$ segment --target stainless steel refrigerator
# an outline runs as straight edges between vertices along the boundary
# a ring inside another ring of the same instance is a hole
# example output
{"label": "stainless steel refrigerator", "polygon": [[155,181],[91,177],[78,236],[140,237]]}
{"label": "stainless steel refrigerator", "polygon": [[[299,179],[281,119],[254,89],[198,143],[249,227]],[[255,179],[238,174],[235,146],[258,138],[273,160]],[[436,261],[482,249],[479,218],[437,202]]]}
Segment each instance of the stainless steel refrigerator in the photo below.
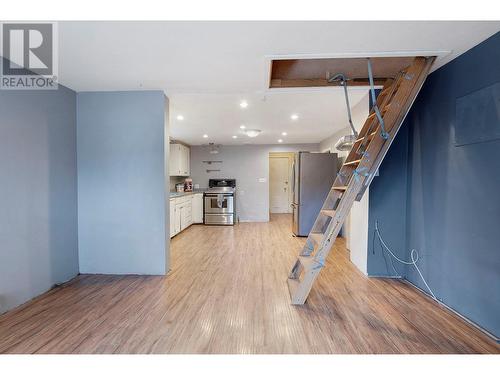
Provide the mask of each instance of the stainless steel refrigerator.
{"label": "stainless steel refrigerator", "polygon": [[299,152],[295,154],[293,170],[292,186],[293,196],[293,233],[297,236],[307,236],[311,230],[317,216],[337,175],[338,167],[337,153],[321,153]]}

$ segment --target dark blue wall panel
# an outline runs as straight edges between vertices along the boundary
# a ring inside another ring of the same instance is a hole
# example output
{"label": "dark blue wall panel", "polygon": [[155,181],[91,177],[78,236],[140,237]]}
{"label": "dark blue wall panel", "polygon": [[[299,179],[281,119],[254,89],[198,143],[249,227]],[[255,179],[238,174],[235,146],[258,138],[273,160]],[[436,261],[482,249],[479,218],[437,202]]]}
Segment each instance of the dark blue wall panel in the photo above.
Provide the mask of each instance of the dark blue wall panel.
{"label": "dark blue wall panel", "polygon": [[[405,268],[383,251],[374,231],[377,220],[379,228],[386,242],[399,258],[404,258],[406,254],[406,212],[407,190],[407,176],[408,132],[407,127],[403,126],[398,133],[383,163],[379,169],[379,176],[383,176],[383,178],[376,177],[370,186],[369,211],[369,220],[367,272],[371,276],[401,277],[405,275]],[[388,189],[386,181],[391,181],[391,188]],[[370,95],[369,105],[371,109],[372,103]],[[387,209],[387,207],[396,207],[399,209]],[[378,95],[381,90],[376,90]]]}
{"label": "dark blue wall panel", "polygon": [[[398,133],[383,163],[379,169],[379,176],[374,178],[369,191],[369,222],[368,245],[369,251],[367,265],[367,271],[370,276],[402,276],[405,272],[404,266],[391,259],[389,255],[382,250],[374,232],[376,220],[379,223],[379,228],[386,242],[397,255],[403,259],[406,255],[406,213],[407,191],[407,170],[406,166],[408,153],[408,127],[402,127]],[[388,187],[387,181],[391,181]]]}
{"label": "dark blue wall panel", "polygon": [[[370,222],[369,231],[373,232],[373,220],[378,217],[387,240],[409,258],[409,249],[416,248],[421,255],[420,268],[437,297],[446,304],[499,337],[500,334],[500,139],[457,146],[455,142],[456,125],[462,118],[456,119],[458,99],[500,82],[500,32],[430,75],[402,127],[408,131],[408,146],[407,161],[396,149],[405,147],[405,138],[398,136],[391,150],[370,190]],[[391,269],[386,267],[379,252],[369,257],[368,269],[370,274],[391,274]],[[404,275],[408,280],[421,288],[425,287],[413,267],[407,267]],[[407,194],[406,207],[384,202],[388,195],[396,196],[396,189],[401,196]],[[383,173],[384,169],[399,170],[401,174],[407,173],[406,187],[394,182],[394,174]],[[405,220],[406,233],[396,233],[400,228],[394,226],[398,218]],[[484,131],[483,124],[477,127],[478,132]],[[500,121],[498,116],[489,121]]]}

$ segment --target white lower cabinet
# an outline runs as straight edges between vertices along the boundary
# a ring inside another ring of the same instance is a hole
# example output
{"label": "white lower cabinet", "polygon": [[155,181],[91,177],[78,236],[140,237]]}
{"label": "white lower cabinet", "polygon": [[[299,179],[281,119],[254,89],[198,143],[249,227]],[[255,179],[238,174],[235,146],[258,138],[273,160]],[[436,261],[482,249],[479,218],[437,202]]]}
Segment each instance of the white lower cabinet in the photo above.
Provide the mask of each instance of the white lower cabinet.
{"label": "white lower cabinet", "polygon": [[174,198],[169,200],[170,204],[170,238],[172,238],[177,233],[175,229],[176,228],[175,223],[175,202]]}
{"label": "white lower cabinet", "polygon": [[192,197],[192,222],[195,223],[203,223],[203,194],[201,193],[197,193],[199,194],[194,194],[190,197]]}
{"label": "white lower cabinet", "polygon": [[175,205],[174,214],[174,235],[178,234],[181,230],[181,208],[179,205]]}
{"label": "white lower cabinet", "polygon": [[171,238],[194,223],[203,223],[203,194],[200,193],[172,198],[170,200],[170,238]]}

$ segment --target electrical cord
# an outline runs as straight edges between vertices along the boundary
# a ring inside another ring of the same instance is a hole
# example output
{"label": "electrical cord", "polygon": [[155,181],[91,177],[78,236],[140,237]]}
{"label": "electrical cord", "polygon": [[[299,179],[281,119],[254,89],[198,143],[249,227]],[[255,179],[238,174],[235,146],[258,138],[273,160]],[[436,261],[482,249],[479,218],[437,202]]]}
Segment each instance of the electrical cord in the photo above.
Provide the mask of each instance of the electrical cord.
{"label": "electrical cord", "polygon": [[[402,277],[396,269],[394,265],[393,259],[389,254],[389,261],[394,273],[397,277],[402,278]],[[376,231],[374,231],[374,234],[372,238],[372,254],[375,255],[375,241],[377,237],[376,235]],[[385,261],[386,260],[386,256],[384,252],[383,251],[384,257]],[[382,251],[383,249],[382,244],[381,247]]]}
{"label": "electrical cord", "polygon": [[383,239],[378,226],[378,221],[375,221],[375,232],[383,248],[395,259],[399,262],[406,265],[413,265],[417,271],[420,277],[430,293],[433,299],[439,303],[441,303],[436,297],[423,276],[417,264],[419,259],[419,255],[416,249],[412,249],[410,253],[411,262],[406,261],[401,259],[393,253]]}

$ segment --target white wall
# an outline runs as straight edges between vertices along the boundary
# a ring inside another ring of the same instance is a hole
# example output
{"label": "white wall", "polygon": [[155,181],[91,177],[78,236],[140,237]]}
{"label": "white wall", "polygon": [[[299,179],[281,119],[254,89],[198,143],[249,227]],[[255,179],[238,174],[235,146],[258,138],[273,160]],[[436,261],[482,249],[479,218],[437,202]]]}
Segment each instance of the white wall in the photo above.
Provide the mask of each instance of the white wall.
{"label": "white wall", "polygon": [[[350,259],[362,273],[367,274],[368,229],[368,212],[369,190],[368,188],[360,202],[355,201],[349,215],[343,228],[343,235],[346,237],[347,247],[350,251]],[[335,144],[340,137],[351,133],[350,127],[348,126],[331,135],[320,143],[320,148],[321,152],[338,152],[339,160],[342,164],[349,153],[345,151],[339,151],[335,149]],[[363,125],[369,113],[369,105],[368,94],[352,111],[353,123],[356,130],[359,131]],[[346,122],[348,125],[347,118],[346,114]]]}
{"label": "white wall", "polygon": [[[251,221],[264,222],[269,220],[269,152],[319,151],[319,144],[303,144],[301,145],[253,145],[221,146],[219,154],[210,154],[208,148],[204,146],[191,146],[191,177],[194,184],[199,184],[201,189],[207,187],[209,178],[235,178],[237,183],[236,202],[237,215],[241,221]],[[210,165],[202,162],[209,160],[219,160],[223,162]],[[206,169],[220,169],[220,172],[207,173]]]}

